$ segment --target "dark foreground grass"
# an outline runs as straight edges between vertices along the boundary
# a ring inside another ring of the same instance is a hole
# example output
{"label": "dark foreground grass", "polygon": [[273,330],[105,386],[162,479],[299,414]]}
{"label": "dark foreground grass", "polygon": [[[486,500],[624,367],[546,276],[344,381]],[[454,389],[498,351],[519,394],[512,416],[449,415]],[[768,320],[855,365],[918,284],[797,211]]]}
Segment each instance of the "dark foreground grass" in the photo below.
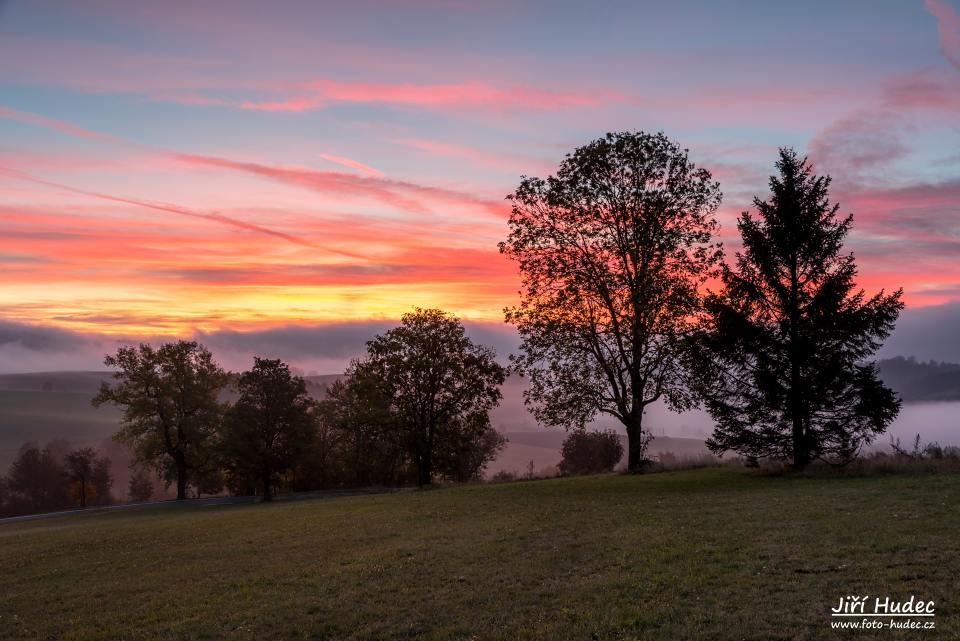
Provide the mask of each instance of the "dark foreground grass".
{"label": "dark foreground grass", "polygon": [[[143,510],[79,516],[0,526],[0,639],[539,639],[559,641],[570,639],[939,639],[960,637],[960,557],[960,476],[845,478],[770,478],[730,469],[707,469],[636,477],[608,476],[261,505]],[[919,596],[937,603],[936,630],[851,632],[831,630],[828,611],[842,595]]]}

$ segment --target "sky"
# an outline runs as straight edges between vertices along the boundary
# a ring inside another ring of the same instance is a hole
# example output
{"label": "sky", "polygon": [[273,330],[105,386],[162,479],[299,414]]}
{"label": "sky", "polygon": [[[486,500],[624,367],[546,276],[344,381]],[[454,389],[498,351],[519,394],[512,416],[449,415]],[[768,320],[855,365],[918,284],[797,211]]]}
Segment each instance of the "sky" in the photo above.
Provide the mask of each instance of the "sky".
{"label": "sky", "polygon": [[292,359],[308,371],[335,371],[371,337],[414,306],[439,307],[464,318],[473,334],[507,351],[516,340],[502,324],[502,309],[517,301],[517,270],[497,252],[510,208],[504,199],[525,175],[547,176],[568,151],[611,130],[664,131],[719,180],[725,197],[718,215],[727,252],[737,249],[736,217],[766,186],[779,146],[793,146],[834,179],[832,195],[855,220],[848,247],[857,255],[861,285],[869,290],[904,288],[904,328],[886,350],[960,360],[960,37],[959,0],[900,0],[888,2],[612,2],[594,3],[403,0],[392,2],[62,2],[0,1],[0,371],[97,368],[104,352],[120,342],[198,336],[236,361],[255,352]]}

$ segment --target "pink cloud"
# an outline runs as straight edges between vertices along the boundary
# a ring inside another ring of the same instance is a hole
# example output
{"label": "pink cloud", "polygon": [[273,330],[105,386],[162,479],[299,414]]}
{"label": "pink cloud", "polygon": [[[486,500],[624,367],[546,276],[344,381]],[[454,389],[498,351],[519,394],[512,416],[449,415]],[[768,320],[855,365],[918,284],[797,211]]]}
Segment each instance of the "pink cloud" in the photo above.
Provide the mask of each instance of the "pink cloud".
{"label": "pink cloud", "polygon": [[319,157],[330,162],[354,169],[364,174],[372,176],[382,177],[384,173],[370,166],[355,160],[342,156],[326,153],[320,153]]}
{"label": "pink cloud", "polygon": [[810,158],[826,173],[832,174],[840,181],[855,184],[864,182],[864,177],[873,172],[874,178],[880,178],[879,172],[909,157],[914,148],[911,138],[921,125],[935,122],[952,123],[960,106],[960,88],[940,71],[927,69],[890,76],[882,84],[878,98],[870,108],[860,109],[839,118],[812,137],[809,143]]}
{"label": "pink cloud", "polygon": [[465,206],[504,218],[508,210],[503,204],[460,191],[423,185],[411,182],[370,176],[359,176],[342,172],[323,171],[299,167],[283,167],[194,154],[174,154],[177,159],[187,164],[222,168],[254,175],[290,185],[295,185],[328,195],[335,195],[371,198],[407,212],[425,214],[432,211],[425,201],[436,201],[443,205]]}
{"label": "pink cloud", "polygon": [[318,108],[323,105],[324,101],[318,97],[302,97],[298,96],[276,101],[245,101],[240,104],[241,109],[272,112],[298,112],[310,110]]}
{"label": "pink cloud", "polygon": [[824,173],[831,173],[848,180],[861,173],[881,168],[904,157],[910,152],[902,140],[898,126],[901,119],[897,114],[882,112],[858,113],[839,120],[819,133],[810,140],[809,147],[811,160],[825,169]]}
{"label": "pink cloud", "polygon": [[526,174],[535,173],[548,173],[556,169],[556,165],[539,159],[521,158],[504,154],[493,153],[467,146],[432,140],[420,138],[399,138],[392,140],[393,143],[443,157],[461,158],[479,166]]}
{"label": "pink cloud", "polygon": [[316,249],[318,245],[297,236],[233,218],[214,212],[200,212],[175,204],[142,200],[80,189],[66,185],[33,177],[24,173],[0,167],[0,174],[16,179],[50,187],[76,194],[103,200],[132,205],[143,208],[151,209],[214,222],[282,239],[292,243]]}
{"label": "pink cloud", "polygon": [[[433,210],[423,201],[428,200],[448,206],[468,207],[504,218],[509,210],[502,203],[457,190],[436,187],[369,174],[378,170],[339,156],[328,156],[354,168],[366,167],[368,175],[361,176],[344,172],[324,171],[299,167],[283,167],[203,155],[154,150],[163,157],[181,164],[221,168],[258,176],[289,185],[295,185],[332,196],[345,196],[374,199],[404,211],[420,214],[428,214]],[[147,149],[146,147],[124,139],[80,128],[68,123],[25,112],[17,112],[18,118],[68,134],[87,138],[96,137],[130,148]]]}
{"label": "pink cloud", "polygon": [[960,69],[960,16],[954,8],[945,0],[925,0],[924,4],[926,8],[937,20],[939,44],[941,52],[954,66]]}
{"label": "pink cloud", "polygon": [[46,117],[33,113],[20,111],[0,106],[0,117],[55,130],[65,134],[90,139],[114,142],[118,140],[114,137],[74,125],[68,122]]}
{"label": "pink cloud", "polygon": [[881,100],[886,105],[892,108],[923,108],[948,111],[952,112],[960,108],[960,88],[954,78],[949,78],[942,74],[938,74],[926,69],[925,71],[899,75],[891,77],[884,83]]}
{"label": "pink cloud", "polygon": [[594,107],[604,102],[631,100],[626,95],[609,92],[561,92],[522,86],[499,87],[480,82],[441,84],[387,83],[346,82],[325,79],[306,84],[310,95],[295,95],[277,100],[243,102],[240,106],[245,109],[268,111],[303,111],[319,108],[333,102],[350,103],[373,103],[436,109],[482,109],[505,110],[519,109],[538,110],[555,110],[569,108]]}

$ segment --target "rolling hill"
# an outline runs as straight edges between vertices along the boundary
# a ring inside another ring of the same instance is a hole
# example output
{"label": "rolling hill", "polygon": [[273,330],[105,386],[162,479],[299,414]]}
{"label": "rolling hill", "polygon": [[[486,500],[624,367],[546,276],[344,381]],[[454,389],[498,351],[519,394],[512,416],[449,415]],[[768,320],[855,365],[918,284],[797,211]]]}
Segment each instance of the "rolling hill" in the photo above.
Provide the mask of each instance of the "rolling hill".
{"label": "rolling hill", "polygon": [[[753,640],[952,639],[960,637],[960,614],[954,604],[960,557],[955,553],[960,517],[960,475],[823,478],[768,477],[742,470],[714,468],[639,476],[612,475],[235,506],[165,505],[1,525],[0,637],[13,641],[39,639],[105,640],[222,639],[264,641],[287,639],[551,641],[573,639],[673,641],[677,639]],[[911,595],[936,602],[935,630],[885,630],[862,636],[831,627],[830,607],[847,594],[881,594],[898,601]]]}

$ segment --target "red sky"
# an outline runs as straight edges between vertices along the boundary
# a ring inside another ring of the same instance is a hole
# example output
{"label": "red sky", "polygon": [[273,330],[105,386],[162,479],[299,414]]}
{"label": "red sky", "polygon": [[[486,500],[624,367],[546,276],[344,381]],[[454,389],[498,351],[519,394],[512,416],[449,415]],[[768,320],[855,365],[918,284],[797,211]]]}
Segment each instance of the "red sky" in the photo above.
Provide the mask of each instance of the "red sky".
{"label": "red sky", "polygon": [[260,5],[256,3],[55,3],[37,2],[0,4],[0,265],[0,313],[4,322],[98,335],[150,336],[394,319],[414,305],[441,307],[471,320],[498,322],[518,287],[514,270],[495,250],[506,231],[506,196],[524,174],[546,175],[571,148],[614,129],[664,130],[718,177],[726,197],[720,214],[726,244],[736,247],[734,219],[755,194],[763,196],[778,146],[794,145],[834,178],[834,196],[856,219],[851,245],[867,289],[904,287],[909,306],[920,307],[960,301],[960,6],[948,0],[840,6],[834,2],[787,9],[760,2],[734,11],[708,3],[604,5],[593,10],[561,4],[428,2]]}

